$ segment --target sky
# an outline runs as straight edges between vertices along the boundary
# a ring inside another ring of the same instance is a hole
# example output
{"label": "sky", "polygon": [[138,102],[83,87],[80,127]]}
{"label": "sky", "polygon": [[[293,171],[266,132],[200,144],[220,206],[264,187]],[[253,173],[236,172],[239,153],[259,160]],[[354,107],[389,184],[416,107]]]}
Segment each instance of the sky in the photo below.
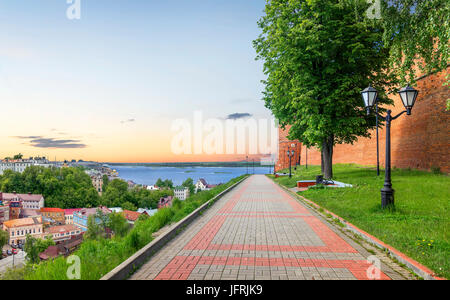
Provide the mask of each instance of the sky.
{"label": "sky", "polygon": [[263,14],[265,0],[80,0],[80,19],[68,19],[67,11],[71,4],[64,0],[0,0],[0,112],[2,116],[0,158],[11,156],[20,152],[26,156],[45,156],[59,160],[81,159],[108,162],[155,162],[240,160],[243,155],[175,155],[171,150],[171,141],[176,133],[170,129],[175,119],[193,119],[194,111],[201,111],[205,119],[235,117],[271,118],[271,112],[264,107],[262,97],[264,73],[261,61],[255,61],[256,54],[251,42],[261,33],[256,23]]}

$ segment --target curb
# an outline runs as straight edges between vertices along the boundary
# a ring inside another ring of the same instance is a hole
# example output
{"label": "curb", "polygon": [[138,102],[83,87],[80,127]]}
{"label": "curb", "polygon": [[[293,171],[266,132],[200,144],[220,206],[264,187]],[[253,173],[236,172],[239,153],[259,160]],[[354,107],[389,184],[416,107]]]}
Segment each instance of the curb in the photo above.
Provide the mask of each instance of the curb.
{"label": "curb", "polygon": [[205,210],[209,207],[209,205],[219,199],[249,177],[248,176],[229,187],[205,203],[190,214],[178,222],[169,226],[171,227],[167,232],[156,238],[151,242],[142,248],[107,274],[99,280],[124,280],[135,270],[144,264],[147,260],[150,257],[161,248],[175,236],[179,233],[178,232],[188,225],[195,219]]}
{"label": "curb", "polygon": [[342,224],[346,227],[345,228],[363,239],[367,242],[372,244],[382,249],[387,251],[389,255],[408,267],[410,269],[425,280],[447,280],[444,278],[436,276],[434,272],[391,246],[386,244],[380,240],[345,220],[332,212],[331,212],[312,201],[302,196],[295,193],[286,187],[280,184],[269,177],[271,179],[279,186],[286,191],[291,194],[295,196],[300,200],[318,209],[322,209],[326,213],[331,215],[335,218]]}

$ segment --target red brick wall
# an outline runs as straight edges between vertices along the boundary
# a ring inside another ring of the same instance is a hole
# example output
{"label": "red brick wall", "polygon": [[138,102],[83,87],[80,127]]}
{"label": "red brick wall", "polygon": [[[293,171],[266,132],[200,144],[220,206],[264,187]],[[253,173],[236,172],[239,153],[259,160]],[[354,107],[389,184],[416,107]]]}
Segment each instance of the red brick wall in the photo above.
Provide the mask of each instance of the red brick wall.
{"label": "red brick wall", "polygon": [[[392,122],[391,131],[391,141],[392,165],[400,168],[429,169],[433,167],[438,167],[447,174],[450,170],[450,130],[449,121],[450,111],[446,111],[446,102],[450,97],[450,91],[448,87],[442,85],[449,68],[444,72],[431,75],[419,80],[415,88],[419,90],[418,98],[410,116],[405,114]],[[371,139],[361,138],[353,145],[338,145],[334,148],[333,163],[354,163],[364,165],[376,165],[376,135],[374,130]],[[385,133],[384,128],[379,131],[380,153],[380,164],[384,167],[385,153]],[[308,149],[308,164],[320,165],[320,151]],[[397,93],[391,97],[394,99],[393,116],[405,109]],[[280,151],[282,134],[280,132]],[[304,155],[302,155],[302,166],[304,163]]]}
{"label": "red brick wall", "polygon": [[291,159],[291,166],[295,166],[298,162],[301,154],[301,143],[298,141],[292,141],[287,138],[288,131],[290,127],[287,127],[286,130],[279,129],[279,140],[278,159],[275,168],[276,171],[290,167],[289,166],[289,158],[287,154],[288,149],[295,151],[294,155]]}

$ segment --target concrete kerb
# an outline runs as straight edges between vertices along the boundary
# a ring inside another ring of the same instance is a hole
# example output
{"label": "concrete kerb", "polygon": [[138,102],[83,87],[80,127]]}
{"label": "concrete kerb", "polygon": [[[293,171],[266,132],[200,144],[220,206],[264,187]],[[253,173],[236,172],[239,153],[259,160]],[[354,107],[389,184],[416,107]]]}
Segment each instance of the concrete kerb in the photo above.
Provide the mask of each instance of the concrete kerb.
{"label": "concrete kerb", "polygon": [[150,257],[174,237],[195,219],[212,204],[230,191],[250,176],[246,176],[246,177],[226,189],[205,203],[190,214],[178,222],[170,226],[170,229],[166,232],[152,241],[111,271],[99,280],[124,280],[135,270],[144,264],[148,259]]}
{"label": "concrete kerb", "polygon": [[350,231],[367,242],[383,250],[387,251],[388,254],[417,274],[419,276],[426,280],[445,280],[445,278],[442,278],[435,275],[433,271],[422,265],[418,262],[410,258],[401,252],[391,246],[384,243],[375,237],[360,229],[332,212],[329,211],[312,201],[302,196],[295,193],[284,186],[275,181],[274,182],[280,187],[310,207],[317,210],[320,209],[325,213],[329,214],[342,224],[344,228]]}

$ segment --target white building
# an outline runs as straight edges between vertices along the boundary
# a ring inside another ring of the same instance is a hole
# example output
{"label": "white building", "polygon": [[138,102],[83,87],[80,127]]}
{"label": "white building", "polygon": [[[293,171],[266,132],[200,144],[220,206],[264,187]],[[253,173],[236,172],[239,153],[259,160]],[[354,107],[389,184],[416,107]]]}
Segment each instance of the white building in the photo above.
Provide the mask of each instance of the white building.
{"label": "white building", "polygon": [[0,161],[0,175],[3,175],[4,171],[9,170],[13,170],[11,171],[22,173],[27,168],[31,166],[38,166],[49,167],[54,166],[54,164],[45,159],[41,159],[37,160],[33,159],[21,159],[17,160],[6,160]]}
{"label": "white building", "polygon": [[179,199],[180,200],[185,200],[189,197],[190,193],[188,188],[186,187],[178,187],[174,188],[174,197]]}
{"label": "white building", "polygon": [[159,188],[158,187],[154,185],[149,185],[151,186],[147,186],[147,190],[154,191],[155,190],[159,190]]}
{"label": "white building", "polygon": [[140,208],[136,211],[141,214],[144,213],[148,214],[147,215],[151,217],[151,216],[155,215],[158,211],[158,209],[150,209],[144,208]]}
{"label": "white building", "polygon": [[0,191],[0,200],[1,200],[6,204],[7,204],[12,201],[18,201],[22,203],[22,208],[24,209],[28,209],[39,210],[44,207],[44,198],[42,195],[38,194],[34,194],[28,193],[28,194],[6,193],[1,193]]}
{"label": "white building", "polygon": [[207,183],[205,179],[201,178],[200,178],[195,185],[195,190],[196,192],[200,190],[201,191],[206,191],[210,190],[218,185],[211,185]]}

